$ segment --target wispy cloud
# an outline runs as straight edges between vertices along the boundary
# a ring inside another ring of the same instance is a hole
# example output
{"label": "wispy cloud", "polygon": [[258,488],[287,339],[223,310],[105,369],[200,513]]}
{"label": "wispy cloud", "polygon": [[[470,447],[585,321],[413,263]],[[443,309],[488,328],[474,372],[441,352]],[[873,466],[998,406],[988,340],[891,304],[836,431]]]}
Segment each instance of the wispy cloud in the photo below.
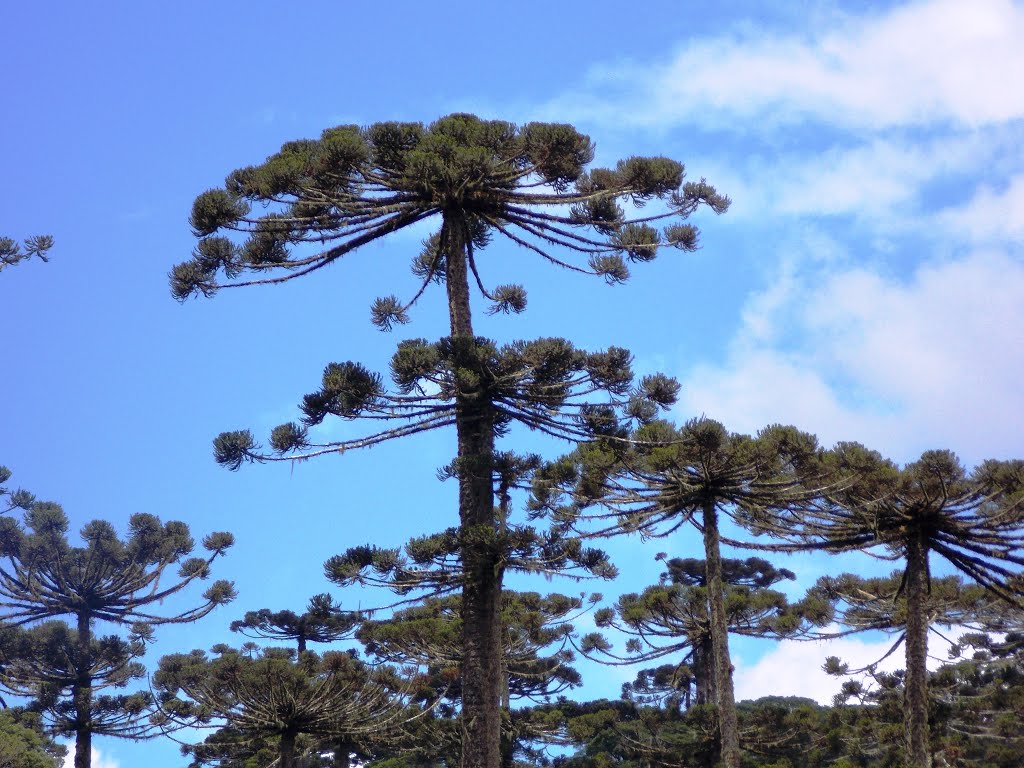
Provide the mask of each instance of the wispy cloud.
{"label": "wispy cloud", "polygon": [[[828,641],[780,641],[754,664],[746,664],[741,660],[736,663],[736,699],[751,700],[767,696],[800,696],[813,699],[822,705],[830,705],[841,687],[842,679],[826,674],[822,668],[827,656],[837,656],[855,670],[877,662],[893,645],[895,637],[870,640],[854,637],[847,637]],[[936,669],[948,652],[950,644],[932,634],[929,641],[929,669]],[[901,648],[877,665],[879,671],[894,671],[905,667],[905,656]]]}
{"label": "wispy cloud", "polygon": [[947,447],[960,451],[968,461],[1018,452],[1021,421],[1018,383],[1024,372],[1024,264],[999,251],[979,251],[957,260],[921,265],[903,280],[875,267],[806,264],[782,270],[776,283],[747,302],[743,326],[723,360],[690,368],[684,377],[682,409],[685,414],[707,413],[740,430],[753,430],[772,422],[794,423],[818,433],[825,442],[855,438],[905,461],[924,448]]}
{"label": "wispy cloud", "polygon": [[983,0],[968,4],[952,0],[908,4],[876,14],[837,16],[800,36],[749,25],[714,38],[689,41],[669,60],[652,65],[629,62],[593,69],[580,93],[558,99],[557,108],[563,115],[567,109],[586,121],[664,128],[683,123],[743,132],[762,128],[766,119],[778,125],[811,120],[857,127],[876,128],[946,122],[967,126],[986,125],[1024,116],[1024,90],[1018,87],[1024,76],[1024,9],[1009,0]]}
{"label": "wispy cloud", "polygon": [[922,197],[929,185],[975,177],[981,169],[1007,163],[1007,155],[1017,156],[1017,148],[1024,135],[1019,125],[1013,124],[953,134],[941,134],[924,138],[880,136],[854,144],[840,143],[815,151],[804,150],[749,156],[737,167],[723,167],[711,177],[730,190],[736,202],[729,214],[745,218],[772,216],[825,216],[850,215],[875,229],[880,225],[903,230],[917,228],[917,222],[907,216],[908,209],[917,212],[927,203]]}
{"label": "wispy cloud", "polygon": [[941,224],[954,233],[982,243],[1015,240],[1020,243],[1024,238],[1024,173],[1013,176],[1003,187],[982,186],[966,204],[944,210],[938,217]]}

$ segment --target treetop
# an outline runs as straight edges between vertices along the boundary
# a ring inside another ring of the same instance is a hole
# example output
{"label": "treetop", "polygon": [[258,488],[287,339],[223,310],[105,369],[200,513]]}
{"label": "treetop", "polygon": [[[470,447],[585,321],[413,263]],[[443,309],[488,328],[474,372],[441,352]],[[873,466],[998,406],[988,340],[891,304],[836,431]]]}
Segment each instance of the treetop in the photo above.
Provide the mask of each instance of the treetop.
{"label": "treetop", "polygon": [[[492,304],[492,312],[521,312],[527,304],[522,285],[485,286],[474,254],[498,235],[559,266],[604,277],[611,284],[629,278],[628,263],[651,261],[664,246],[689,251],[698,247],[699,230],[685,221],[702,204],[721,214],[731,202],[703,180],[686,183],[683,164],[665,157],[628,157],[611,168],[588,168],[594,157],[593,141],[570,125],[534,122],[522,126],[455,113],[430,124],[385,122],[362,127],[347,125],[324,130],[320,138],[288,142],[261,164],[231,171],[223,187],[207,190],[196,198],[189,221],[199,241],[190,259],[170,271],[171,292],[179,301],[198,294],[210,296],[223,287],[282,282],[310,273],[379,238],[438,214],[449,223],[427,240],[411,266],[421,285],[409,302],[390,296],[378,298],[372,308],[372,321],[384,330],[408,321],[407,311],[430,283],[447,280],[448,249],[468,247],[468,263],[478,289]],[[568,262],[555,255],[560,248],[583,257],[585,264]],[[639,213],[653,199],[663,203],[657,211]],[[638,214],[628,217],[620,203],[629,204]],[[255,205],[268,213],[253,215]]]}

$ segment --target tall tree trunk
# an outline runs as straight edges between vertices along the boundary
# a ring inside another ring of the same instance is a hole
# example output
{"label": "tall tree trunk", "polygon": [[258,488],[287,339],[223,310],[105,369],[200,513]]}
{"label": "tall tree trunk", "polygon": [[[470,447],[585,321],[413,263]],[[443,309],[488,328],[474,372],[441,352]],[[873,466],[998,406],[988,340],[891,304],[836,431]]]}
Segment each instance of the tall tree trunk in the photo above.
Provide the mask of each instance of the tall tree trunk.
{"label": "tall tree trunk", "polygon": [[278,762],[279,768],[295,768],[296,762],[295,758],[296,736],[295,732],[286,732],[281,735],[279,746],[279,760]]}
{"label": "tall tree trunk", "polygon": [[717,510],[713,499],[709,499],[703,505],[703,520],[706,569],[706,578],[711,625],[712,645],[722,760],[725,768],[740,768],[740,757],[738,723],[732,674],[733,670],[728,647],[728,630],[724,604],[724,591]]}
{"label": "tall tree trunk", "polygon": [[907,746],[907,765],[911,768],[931,768],[931,759],[929,745],[927,679],[927,638],[928,550],[921,536],[915,535],[907,541],[906,591],[907,611],[906,638],[906,669],[904,714]]}
{"label": "tall tree trunk", "polygon": [[459,503],[463,572],[462,613],[463,637],[462,679],[462,768],[501,768],[501,712],[500,708],[501,650],[500,602],[503,573],[493,496],[494,411],[488,393],[483,390],[481,378],[484,374],[477,362],[469,299],[468,264],[468,229],[463,217],[445,211],[441,241],[446,250],[446,281],[456,376],[460,379],[456,397],[456,424],[458,439]]}
{"label": "tall tree trunk", "polygon": [[501,768],[513,768],[515,748],[516,744],[512,718],[509,675],[503,658],[502,662],[501,685],[501,711],[502,723],[500,749]]}
{"label": "tall tree trunk", "polygon": [[89,671],[91,667],[91,632],[89,615],[81,612],[77,617],[77,650],[76,669],[77,677],[73,697],[76,720],[76,737],[74,763],[74,768],[91,768],[92,708],[92,679]]}
{"label": "tall tree trunk", "polygon": [[693,677],[695,681],[695,689],[696,701],[697,705],[715,703],[717,698],[715,680],[717,675],[714,660],[714,650],[711,635],[707,634],[700,637],[695,643],[692,658]]}

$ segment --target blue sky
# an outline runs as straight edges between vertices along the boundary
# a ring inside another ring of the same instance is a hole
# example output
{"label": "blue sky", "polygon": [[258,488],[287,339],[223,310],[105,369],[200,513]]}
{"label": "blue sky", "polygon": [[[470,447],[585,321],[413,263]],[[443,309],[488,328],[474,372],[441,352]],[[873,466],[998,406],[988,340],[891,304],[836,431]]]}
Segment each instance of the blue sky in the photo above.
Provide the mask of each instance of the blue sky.
{"label": "blue sky", "polygon": [[[444,333],[441,296],[428,296],[410,325],[385,336],[368,323],[372,298],[414,289],[407,266],[426,230],[400,234],[306,280],[177,305],[169,295],[165,273],[194,247],[187,220],[192,199],[237,167],[258,162],[288,140],[315,136],[330,125],[396,119],[427,121],[456,110],[521,122],[538,119],[572,122],[597,142],[599,164],[633,154],[664,154],[685,162],[691,179],[704,176],[735,201],[724,217],[698,216],[704,248],[695,254],[666,254],[618,288],[555,271],[503,246],[485,252],[484,268],[494,283],[518,274],[531,294],[525,316],[476,319],[482,332],[500,341],[560,334],[585,347],[629,346],[641,372],[664,370],[684,383],[677,420],[705,414],[740,432],[783,421],[817,433],[824,443],[857,439],[903,462],[932,447],[955,449],[969,466],[987,457],[1020,457],[1024,411],[1018,385],[1024,369],[1024,63],[1024,5],[1003,1],[833,4],[828,2],[693,4],[649,2],[631,8],[599,2],[522,2],[501,11],[482,3],[303,4],[285,12],[279,3],[7,3],[0,14],[6,41],[0,145],[4,171],[0,232],[16,238],[49,231],[57,238],[51,264],[23,264],[0,275],[0,304],[6,324],[0,456],[20,485],[63,503],[75,526],[99,516],[121,525],[137,510],[187,521],[196,534],[231,529],[239,542],[216,572],[237,582],[240,600],[193,627],[164,629],[149,657],[233,639],[226,625],[248,608],[300,608],[310,595],[327,589],[321,562],[355,543],[391,544],[454,523],[454,488],[433,478],[454,451],[453,435],[436,435],[316,462],[221,471],[212,461],[209,441],[221,430],[250,427],[258,434],[293,416],[328,361],[357,360],[382,371],[399,339]],[[739,645],[739,694],[796,693],[827,697],[836,686],[811,674],[824,649]],[[610,597],[648,584],[658,573],[654,552],[696,556],[697,538],[684,533],[665,543],[620,542],[611,547],[625,573],[619,583],[592,585]],[[110,765],[179,765],[173,744],[97,741]],[[819,575],[861,564],[805,557],[788,562],[804,588]],[[589,668],[583,696],[616,695],[625,673]],[[377,596],[347,592],[345,605],[374,604]],[[849,643],[843,654],[870,654],[876,645]]]}

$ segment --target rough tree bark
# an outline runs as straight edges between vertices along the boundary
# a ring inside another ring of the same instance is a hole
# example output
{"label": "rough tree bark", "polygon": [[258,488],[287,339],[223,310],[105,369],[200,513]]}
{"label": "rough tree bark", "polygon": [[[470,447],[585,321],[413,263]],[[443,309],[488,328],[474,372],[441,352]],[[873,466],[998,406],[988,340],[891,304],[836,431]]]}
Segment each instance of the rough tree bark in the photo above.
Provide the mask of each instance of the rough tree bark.
{"label": "rough tree bark", "polygon": [[907,603],[906,646],[905,719],[907,738],[907,754],[910,768],[932,768],[929,745],[927,687],[927,635],[928,551],[923,536],[910,537],[907,543],[906,591]]}
{"label": "rough tree bark", "polygon": [[90,675],[91,663],[91,633],[89,615],[83,611],[77,618],[77,639],[78,643],[77,678],[73,699],[76,715],[76,741],[74,763],[74,768],[91,768],[91,748],[92,726],[91,722],[92,706],[92,679]]}
{"label": "rough tree bark", "polygon": [[740,755],[738,725],[732,674],[733,670],[728,647],[728,630],[724,604],[724,590],[717,511],[714,501],[710,499],[704,503],[702,519],[706,562],[706,577],[712,633],[713,663],[715,672],[715,684],[723,762],[726,768],[740,768]]}
{"label": "rough tree bark", "polygon": [[445,213],[441,241],[446,250],[446,281],[456,374],[460,379],[456,397],[456,422],[458,449],[460,522],[463,539],[463,587],[462,610],[463,639],[462,768],[496,768],[500,767],[501,715],[499,695],[501,674],[501,638],[500,601],[503,576],[493,498],[494,411],[483,386],[474,351],[475,341],[469,302],[468,261],[469,236],[467,222],[456,214]]}

